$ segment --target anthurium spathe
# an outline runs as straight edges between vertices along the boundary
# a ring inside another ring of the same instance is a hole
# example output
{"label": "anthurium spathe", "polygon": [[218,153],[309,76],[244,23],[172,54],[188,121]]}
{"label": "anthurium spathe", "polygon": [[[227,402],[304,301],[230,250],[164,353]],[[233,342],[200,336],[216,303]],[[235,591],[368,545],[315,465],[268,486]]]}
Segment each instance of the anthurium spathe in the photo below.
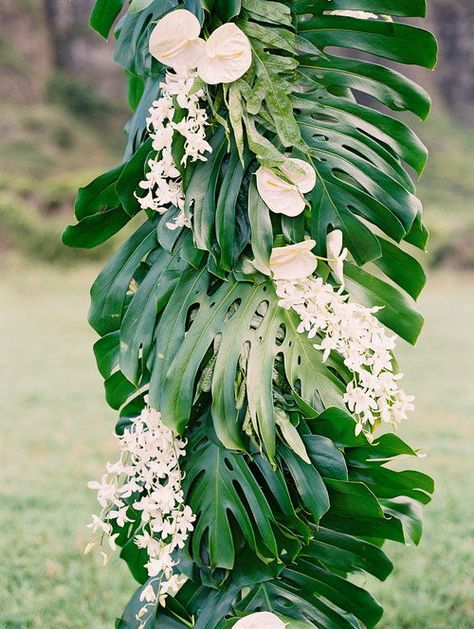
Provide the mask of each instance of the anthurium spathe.
{"label": "anthurium spathe", "polygon": [[151,55],[163,64],[171,67],[176,70],[187,70],[196,67],[206,45],[204,40],[200,38],[201,26],[194,14],[184,9],[179,9],[168,14],[159,21],[151,35],[149,47]]}
{"label": "anthurium spathe", "polygon": [[286,181],[269,168],[261,167],[256,174],[258,191],[262,199],[272,212],[286,215],[292,217],[299,215],[303,212],[306,204],[304,194],[311,192],[314,188],[316,184],[316,174],[314,168],[308,163],[303,160],[297,159],[290,159],[289,162],[294,168],[287,177],[289,181]]}
{"label": "anthurium spathe", "polygon": [[216,29],[206,41],[200,37],[201,25],[193,13],[183,9],[179,9],[170,13],[160,20],[152,33],[150,40],[150,52],[158,61],[178,71],[197,68],[199,77],[206,83],[212,85],[223,83],[231,83],[242,77],[250,68],[252,61],[252,54],[250,42],[246,35],[233,23],[228,23]]}
{"label": "anthurium spathe", "polygon": [[290,280],[303,279],[313,274],[317,267],[317,258],[311,251],[316,245],[315,240],[306,240],[297,244],[274,248],[270,258],[270,269],[275,280]]}
{"label": "anthurium spathe", "polygon": [[358,19],[378,19],[379,16],[377,14],[365,11],[341,10],[335,10],[327,12],[332,15],[337,15],[345,17],[350,17]]}
{"label": "anthurium spathe", "polygon": [[339,230],[334,230],[327,235],[327,241],[326,245],[327,251],[328,263],[331,269],[333,277],[343,286],[344,284],[344,262],[348,254],[347,248],[343,248],[343,233]]}
{"label": "anthurium spathe", "polygon": [[246,35],[233,23],[227,23],[217,29],[211,35],[207,41],[198,66],[198,74],[205,83],[213,85],[234,82],[243,76],[250,68],[252,61],[252,54],[250,42]]}
{"label": "anthurium spathe", "polygon": [[272,613],[268,612],[258,612],[247,616],[238,621],[233,627],[233,629],[285,629],[285,624],[279,617]]}

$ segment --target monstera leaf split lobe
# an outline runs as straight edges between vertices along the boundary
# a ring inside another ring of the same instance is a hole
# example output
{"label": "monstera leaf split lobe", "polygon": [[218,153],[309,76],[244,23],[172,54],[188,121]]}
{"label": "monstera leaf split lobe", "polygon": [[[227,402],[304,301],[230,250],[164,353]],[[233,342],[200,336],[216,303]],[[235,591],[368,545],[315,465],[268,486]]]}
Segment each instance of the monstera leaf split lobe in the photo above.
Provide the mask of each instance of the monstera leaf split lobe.
{"label": "monstera leaf split lobe", "polygon": [[[385,540],[419,543],[421,532],[421,506],[430,501],[433,481],[418,471],[396,471],[388,465],[397,457],[417,454],[396,435],[355,436],[355,419],[348,414],[342,396],[351,377],[343,361],[332,355],[326,362],[307,336],[299,332],[296,313],[280,308],[273,281],[256,270],[268,267],[272,247],[314,239],[318,256],[325,256],[328,231],[340,229],[351,258],[345,266],[346,290],[357,303],[383,308],[376,314],[384,325],[414,344],[424,323],[415,305],[426,278],[413,249],[425,249],[428,237],[412,177],[425,167],[427,152],[421,141],[396,112],[408,112],[424,120],[431,109],[427,93],[397,69],[404,63],[433,68],[437,48],[431,33],[409,24],[405,18],[425,16],[425,0],[298,0],[277,2],[260,0],[97,0],[91,16],[91,27],[107,38],[115,25],[115,59],[126,71],[132,116],[126,127],[128,141],[123,163],[80,190],[75,205],[76,224],[65,229],[64,244],[75,247],[95,247],[117,233],[141,212],[136,194],[154,150],[145,121],[167,70],[149,54],[150,33],[162,16],[179,7],[195,14],[206,34],[231,20],[246,34],[252,49],[253,67],[234,84],[206,87],[211,122],[208,138],[213,150],[206,161],[189,164],[183,175],[186,209],[193,227],[171,230],[166,226],[178,211],[172,206],[163,217],[147,210],[139,226],[100,273],[92,288],[89,321],[100,337],[94,349],[109,405],[119,412],[118,433],[131,423],[145,406],[145,394],[169,426],[188,439],[188,454],[183,460],[186,500],[197,516],[195,529],[179,558],[181,570],[190,578],[178,595],[151,615],[149,627],[231,628],[237,619],[255,611],[272,611],[293,628],[375,627],[383,612],[379,604],[350,577],[360,571],[385,580],[393,567],[381,548]],[[315,169],[317,180],[304,212],[296,217],[273,214],[258,195],[255,174],[260,165],[288,175],[289,157],[304,159]],[[142,553],[122,535],[123,555],[141,586],[116,625],[123,629],[135,627],[147,578]],[[363,19],[363,12],[379,15],[380,19]]]}

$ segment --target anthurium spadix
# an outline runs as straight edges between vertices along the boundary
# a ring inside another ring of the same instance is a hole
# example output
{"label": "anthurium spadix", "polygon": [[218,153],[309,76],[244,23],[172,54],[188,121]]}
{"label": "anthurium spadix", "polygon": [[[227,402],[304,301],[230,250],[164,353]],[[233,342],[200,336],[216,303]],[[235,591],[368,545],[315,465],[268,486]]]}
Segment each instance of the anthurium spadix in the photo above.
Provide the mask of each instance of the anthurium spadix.
{"label": "anthurium spadix", "polygon": [[160,20],[152,33],[150,40],[150,53],[163,64],[169,66],[178,71],[183,70],[197,69],[199,77],[206,83],[212,85],[223,83],[231,83],[242,77],[250,68],[252,61],[252,54],[250,42],[246,35],[233,23],[224,24],[213,32],[207,41],[200,37],[201,29],[200,23],[193,13],[183,9],[179,9],[170,13]]}
{"label": "anthurium spadix", "polygon": [[344,285],[344,262],[348,254],[348,249],[343,247],[343,233],[339,230],[334,230],[327,235],[327,251],[328,263],[331,269],[333,277],[342,285]]}
{"label": "anthurium spadix", "polygon": [[270,260],[270,269],[275,280],[292,280],[303,279],[313,274],[317,267],[318,262],[316,256],[312,253],[312,249],[316,246],[315,240],[306,240],[299,243],[282,247],[273,248]]}
{"label": "anthurium spadix", "polygon": [[314,168],[308,163],[303,160],[297,159],[289,159],[290,164],[294,166],[292,172],[287,175],[288,181],[287,181],[268,168],[262,167],[256,172],[257,184],[257,188],[260,196],[272,212],[286,215],[292,217],[299,215],[304,211],[306,203],[303,195],[312,191],[316,184],[316,174]]}
{"label": "anthurium spadix", "polygon": [[201,26],[194,14],[184,9],[180,9],[169,13],[158,22],[150,37],[149,49],[152,56],[163,64],[171,67],[176,70],[188,70],[196,67],[205,46],[205,41],[200,38]]}
{"label": "anthurium spadix", "polygon": [[233,629],[285,629],[285,623],[276,615],[270,612],[256,612],[258,613],[251,614],[243,618],[233,625]]}

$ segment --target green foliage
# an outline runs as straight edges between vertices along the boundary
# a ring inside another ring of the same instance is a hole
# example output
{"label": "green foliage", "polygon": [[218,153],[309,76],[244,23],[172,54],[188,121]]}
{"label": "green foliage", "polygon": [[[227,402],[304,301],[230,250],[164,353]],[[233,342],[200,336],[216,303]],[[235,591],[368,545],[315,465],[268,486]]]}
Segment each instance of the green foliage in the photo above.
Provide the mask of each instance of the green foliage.
{"label": "green foliage", "polygon": [[[156,626],[215,629],[246,613],[268,608],[299,627],[375,627],[383,611],[373,597],[351,580],[351,573],[363,570],[384,580],[392,567],[381,549],[386,540],[420,543],[422,505],[431,500],[433,481],[419,472],[393,470],[385,466],[401,455],[416,455],[398,436],[368,437],[355,432],[355,420],[346,411],[342,396],[351,376],[342,360],[332,355],[326,362],[307,335],[298,331],[298,317],[280,306],[273,283],[251,266],[253,257],[265,267],[273,245],[315,238],[319,255],[325,255],[327,232],[340,228],[352,260],[346,264],[347,291],[361,303],[382,308],[377,315],[386,326],[412,344],[417,340],[423,321],[414,304],[426,280],[423,270],[406,245],[425,250],[428,237],[410,168],[420,175],[426,163],[427,150],[407,124],[371,106],[358,104],[355,94],[363,92],[394,111],[410,111],[424,120],[430,107],[426,93],[399,73],[371,61],[357,61],[325,51],[335,46],[387,60],[433,68],[437,45],[429,32],[391,19],[367,20],[329,13],[326,0],[282,2],[204,0],[184,3],[204,24],[204,33],[234,18],[252,45],[253,63],[246,75],[230,86],[207,87],[212,113],[209,134],[213,150],[206,161],[187,166],[184,174],[185,210],[193,228],[170,231],[166,226],[176,207],[160,217],[149,214],[102,272],[93,286],[90,322],[101,336],[94,349],[109,405],[121,413],[117,430],[122,431],[141,412],[145,393],[170,427],[190,440],[184,466],[186,499],[198,517],[194,531],[179,560],[190,580],[165,610],[156,608]],[[146,127],[146,112],[157,95],[164,70],[150,55],[147,42],[155,22],[180,3],[175,0],[134,1],[117,25],[115,59],[127,72],[133,116],[127,127],[128,144],[123,162],[79,191],[75,207],[78,223],[65,229],[63,240],[66,245],[88,248],[109,240],[141,210],[135,194],[144,175],[152,147]],[[318,179],[303,217],[273,217],[256,192],[253,176],[259,165],[272,167],[285,179],[291,178],[289,154],[311,161]],[[424,15],[424,1],[334,0],[329,9],[363,10],[403,17]],[[96,1],[91,25],[106,37],[124,3]],[[147,579],[142,559],[131,538],[121,535],[122,555],[140,583]],[[135,595],[118,626],[130,627],[140,599]],[[137,516],[129,504],[134,530]]]}

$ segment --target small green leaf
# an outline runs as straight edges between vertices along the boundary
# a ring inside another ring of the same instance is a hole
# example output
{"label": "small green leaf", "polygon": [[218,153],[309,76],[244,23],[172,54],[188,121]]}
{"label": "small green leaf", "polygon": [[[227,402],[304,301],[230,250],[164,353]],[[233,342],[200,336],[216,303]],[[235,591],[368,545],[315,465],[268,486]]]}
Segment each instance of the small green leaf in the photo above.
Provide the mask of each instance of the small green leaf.
{"label": "small green leaf", "polygon": [[350,263],[345,263],[345,275],[347,279],[347,287],[353,299],[370,307],[378,307],[382,308],[375,316],[385,325],[411,344],[415,344],[423,326],[424,320],[421,314],[415,309],[414,302],[410,303],[410,300],[403,295],[394,287]]}
{"label": "small green leaf", "polygon": [[320,475],[314,466],[305,462],[299,457],[294,454],[292,450],[284,446],[280,446],[278,449],[279,454],[286,465],[293,479],[302,503],[310,513],[316,525],[329,509],[330,505],[328,492],[324,483]]}
{"label": "small green leaf", "polygon": [[90,23],[91,28],[92,28],[105,38],[108,37],[113,24],[118,16],[126,0],[96,0],[91,14]]}
{"label": "small green leaf", "polygon": [[129,5],[128,12],[131,13],[137,13],[148,7],[154,0],[131,0],[130,7]]}
{"label": "small green leaf", "polygon": [[296,427],[291,422],[289,418],[285,412],[278,408],[275,408],[275,421],[281,432],[284,440],[294,453],[298,455],[303,461],[309,465],[311,465],[311,461],[306,450],[305,444]]}
{"label": "small green leaf", "polygon": [[69,247],[91,249],[105,242],[119,231],[130,221],[131,217],[124,211],[122,207],[117,207],[86,217],[75,225],[68,226],[64,231],[62,237],[62,242]]}

